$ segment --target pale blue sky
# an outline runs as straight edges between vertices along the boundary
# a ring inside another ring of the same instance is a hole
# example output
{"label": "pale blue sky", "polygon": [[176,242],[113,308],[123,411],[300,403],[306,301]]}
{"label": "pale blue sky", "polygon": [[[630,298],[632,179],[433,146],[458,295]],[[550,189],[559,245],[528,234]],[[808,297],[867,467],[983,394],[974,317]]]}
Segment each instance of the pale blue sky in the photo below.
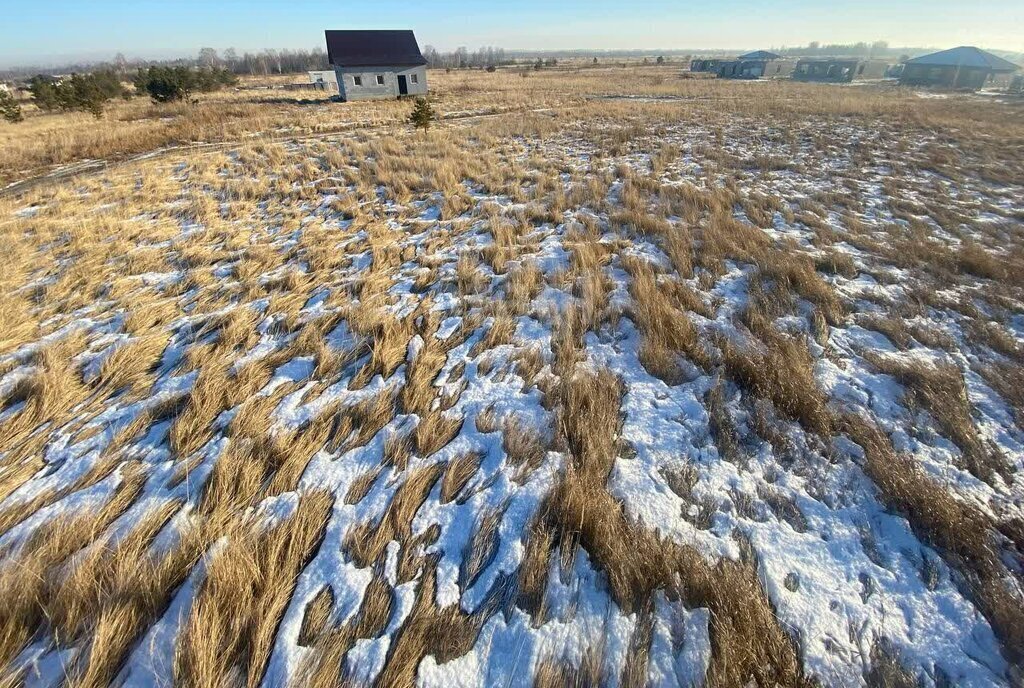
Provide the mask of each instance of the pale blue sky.
{"label": "pale blue sky", "polygon": [[242,51],[269,48],[309,48],[322,45],[324,28],[414,28],[422,45],[431,44],[442,50],[493,45],[511,49],[611,49],[762,48],[804,44],[815,39],[824,43],[884,40],[895,46],[951,47],[962,44],[1017,51],[1024,50],[1024,0],[775,0],[744,0],[688,2],[663,0],[517,0],[498,2],[475,0],[360,0],[290,0],[282,3],[259,0],[0,0],[0,65],[59,62],[69,59],[106,59],[121,51],[128,57],[167,57],[195,54],[201,46]]}

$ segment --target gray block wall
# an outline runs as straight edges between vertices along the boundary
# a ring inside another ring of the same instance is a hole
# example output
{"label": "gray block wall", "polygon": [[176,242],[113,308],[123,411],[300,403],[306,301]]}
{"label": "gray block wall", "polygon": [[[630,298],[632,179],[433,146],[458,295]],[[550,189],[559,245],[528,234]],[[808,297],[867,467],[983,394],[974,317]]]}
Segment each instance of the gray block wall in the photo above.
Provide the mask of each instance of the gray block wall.
{"label": "gray block wall", "polygon": [[[406,75],[409,96],[424,95],[428,94],[427,71],[425,66],[404,67],[398,66],[388,67],[335,67],[341,97],[345,101],[394,98],[399,96],[398,75]],[[380,86],[377,79],[378,75],[383,76],[384,84]],[[355,77],[361,77],[362,85],[355,85]],[[413,83],[414,75],[419,83]]]}

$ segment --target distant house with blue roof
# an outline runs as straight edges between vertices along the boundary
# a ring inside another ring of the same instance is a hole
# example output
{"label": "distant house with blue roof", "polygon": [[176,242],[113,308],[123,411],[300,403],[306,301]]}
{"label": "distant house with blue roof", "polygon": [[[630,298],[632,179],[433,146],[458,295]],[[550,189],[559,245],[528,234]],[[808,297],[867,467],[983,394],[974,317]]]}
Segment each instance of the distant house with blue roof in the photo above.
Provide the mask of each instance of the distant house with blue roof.
{"label": "distant house with blue roof", "polygon": [[751,52],[741,55],[736,59],[741,60],[777,60],[781,58],[781,55],[769,51],[761,50]]}
{"label": "distant house with blue roof", "polygon": [[907,61],[900,76],[900,85],[927,86],[963,90],[978,90],[994,79],[998,75],[1008,75],[1020,69],[1019,66],[993,54],[972,46],[962,46],[918,57]]}

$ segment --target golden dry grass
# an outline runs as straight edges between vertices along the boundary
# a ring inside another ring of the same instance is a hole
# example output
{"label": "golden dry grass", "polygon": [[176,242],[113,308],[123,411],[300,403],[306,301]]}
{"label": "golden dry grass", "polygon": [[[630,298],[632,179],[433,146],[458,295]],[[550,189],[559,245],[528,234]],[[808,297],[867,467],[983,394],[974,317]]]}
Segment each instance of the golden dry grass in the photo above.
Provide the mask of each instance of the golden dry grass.
{"label": "golden dry grass", "polygon": [[[14,683],[29,669],[17,656],[36,639],[69,656],[69,684],[108,685],[193,571],[197,574],[189,614],[174,640],[173,680],[184,685],[258,685],[293,626],[307,654],[289,679],[297,685],[351,685],[356,642],[389,636],[375,685],[413,685],[426,656],[440,664],[473,652],[489,617],[519,607],[538,629],[566,612],[548,604],[551,574],[570,584],[577,564],[592,567],[614,614],[636,615],[621,664],[611,674],[599,644],[571,663],[558,653],[533,657],[536,685],[644,684],[652,658],[656,592],[670,604],[710,610],[710,685],[809,685],[795,631],[781,624],[748,532],[767,518],[807,535],[820,534],[783,485],[830,479],[834,469],[863,470],[885,504],[959,572],[964,595],[987,620],[1012,664],[1022,653],[1019,591],[1005,562],[1021,552],[1014,462],[989,442],[1021,431],[1019,241],[1023,212],[1011,197],[978,192],[970,207],[920,170],[942,170],[968,196],[986,179],[1018,189],[1024,132],[999,103],[921,98],[875,86],[853,89],[776,82],[757,85],[680,79],[674,67],[576,67],[528,74],[430,74],[442,113],[512,111],[508,116],[451,121],[413,137],[401,127],[408,103],[306,104],[274,91],[214,93],[193,107],[119,103],[87,130],[78,115],[32,115],[24,128],[0,128],[0,180],[89,157],[123,158],[171,143],[207,139],[223,146],[172,152],[0,198],[0,234],[10,248],[0,292],[0,550],[0,667]],[[881,425],[931,443],[916,419],[957,445],[961,463],[941,468],[976,475],[988,504],[896,451]],[[863,368],[889,374],[913,420],[838,405],[826,383]],[[707,409],[707,433],[680,422],[679,453],[654,451],[625,410],[690,403]],[[615,496],[623,473],[661,478],[684,510],[670,529],[638,519],[636,506]],[[322,543],[371,581],[362,592],[319,581],[297,611],[292,598],[337,514],[339,541]],[[781,171],[793,185],[837,158],[830,190],[784,196],[773,187]],[[848,345],[852,324],[884,334],[900,352],[884,355]],[[879,645],[866,676],[904,677],[898,654]],[[728,540],[740,558],[709,557],[686,531]],[[459,552],[441,552],[450,513],[468,514]],[[883,211],[859,176],[887,164]],[[464,595],[488,581],[476,607],[438,604],[442,590]],[[722,489],[706,475],[722,470],[755,487]],[[840,434],[864,448],[863,461],[847,463]],[[922,347],[965,364],[920,364]],[[508,513],[527,520],[525,532],[508,534]],[[939,132],[956,159],[927,142]],[[662,100],[600,98],[628,93]],[[32,520],[47,508],[64,516]]]}

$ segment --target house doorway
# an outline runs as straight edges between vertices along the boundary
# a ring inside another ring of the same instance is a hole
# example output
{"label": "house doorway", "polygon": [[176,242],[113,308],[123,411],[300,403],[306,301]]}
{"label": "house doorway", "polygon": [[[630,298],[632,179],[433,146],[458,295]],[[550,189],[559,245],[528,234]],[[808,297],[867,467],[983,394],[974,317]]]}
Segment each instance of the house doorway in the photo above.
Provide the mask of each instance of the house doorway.
{"label": "house doorway", "polygon": [[398,79],[399,95],[408,95],[407,75],[398,75]]}

